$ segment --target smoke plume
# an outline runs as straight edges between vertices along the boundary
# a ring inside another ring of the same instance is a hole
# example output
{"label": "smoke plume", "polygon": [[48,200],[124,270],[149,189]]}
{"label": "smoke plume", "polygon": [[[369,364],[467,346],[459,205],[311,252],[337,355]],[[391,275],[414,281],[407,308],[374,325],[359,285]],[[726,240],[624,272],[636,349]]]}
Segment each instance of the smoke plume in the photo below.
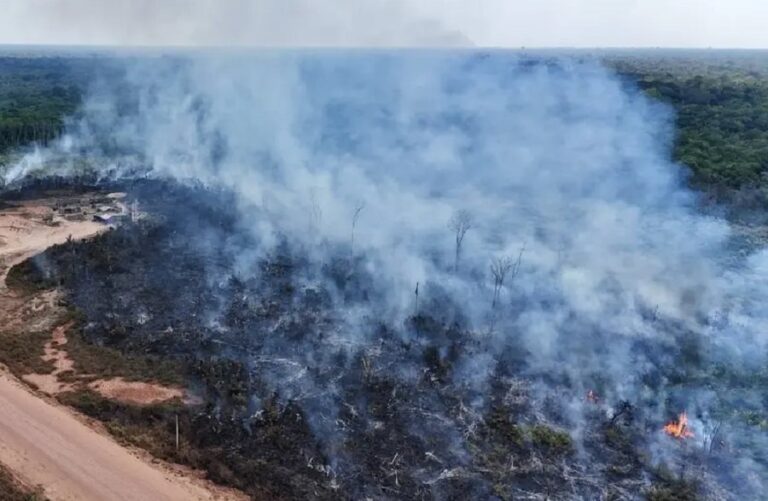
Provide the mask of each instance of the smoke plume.
{"label": "smoke plume", "polygon": [[[737,419],[738,412],[765,412],[757,392],[713,388],[709,369],[716,367],[735,378],[761,373],[766,367],[765,269],[768,256],[763,250],[738,252],[729,223],[700,212],[696,195],[684,187],[684,169],[670,161],[673,114],[597,64],[564,59],[530,60],[509,53],[433,52],[290,51],[214,54],[126,61],[118,76],[96,83],[82,113],[56,148],[32,152],[6,172],[6,184],[40,171],[66,173],[94,170],[104,179],[144,176],[196,183],[234,193],[241,228],[259,245],[233,249],[241,257],[237,274],[258,277],[254,264],[287,242],[313,264],[302,279],[309,284],[322,278],[321,267],[342,257],[350,260],[352,272],[367,276],[366,299],[345,303],[343,289],[327,284],[340,319],[330,338],[306,351],[276,340],[271,355],[282,355],[285,364],[264,376],[289,397],[325,393],[322,406],[341,407],[341,389],[318,377],[338,354],[368,351],[381,342],[375,322],[395,326],[388,334],[405,343],[428,346],[407,323],[416,315],[427,315],[464,331],[463,351],[454,359],[450,382],[465,393],[468,407],[480,416],[487,410],[493,381],[506,373],[529,381],[540,406],[553,399],[564,417],[558,422],[579,437],[588,411],[583,395],[596,390],[606,417],[614,415],[616,402],[627,401],[639,408],[648,427],[648,447],[660,461],[678,446],[657,432],[670,415],[687,409],[700,443],[717,420],[725,420],[733,431],[751,429],[753,444],[741,447],[742,471],[767,478],[756,452],[766,433]],[[422,358],[390,365],[394,377],[411,380]],[[453,434],[451,452],[457,459],[466,453],[460,424],[447,417]],[[456,215],[465,217],[465,233],[457,250]],[[696,360],[693,377],[681,367],[691,357]],[[506,276],[499,282],[497,273],[506,265]]]}

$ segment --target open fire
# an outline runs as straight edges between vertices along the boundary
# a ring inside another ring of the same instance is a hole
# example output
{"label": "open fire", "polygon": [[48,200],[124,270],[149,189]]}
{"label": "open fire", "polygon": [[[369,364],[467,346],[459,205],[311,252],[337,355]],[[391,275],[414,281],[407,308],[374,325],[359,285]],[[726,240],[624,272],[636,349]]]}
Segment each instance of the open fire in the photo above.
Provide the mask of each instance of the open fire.
{"label": "open fire", "polygon": [[664,430],[668,435],[678,439],[693,438],[695,434],[689,430],[687,414],[684,412],[679,415],[677,420],[669,422],[664,426]]}

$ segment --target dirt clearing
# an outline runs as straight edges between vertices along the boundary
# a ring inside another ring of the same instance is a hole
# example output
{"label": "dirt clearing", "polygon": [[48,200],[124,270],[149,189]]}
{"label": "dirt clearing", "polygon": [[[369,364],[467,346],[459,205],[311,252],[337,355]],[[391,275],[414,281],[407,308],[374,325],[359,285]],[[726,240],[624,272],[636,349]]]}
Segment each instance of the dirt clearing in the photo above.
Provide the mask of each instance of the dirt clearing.
{"label": "dirt clearing", "polygon": [[[215,486],[199,478],[192,472],[148,459],[145,454],[122,447],[95,424],[67,408],[36,395],[3,368],[0,372],[0,461],[27,485],[40,485],[46,497],[52,500],[201,500],[248,499],[237,492]],[[123,211],[118,197],[110,198],[112,204],[105,207],[95,202],[104,196],[93,194],[22,202],[0,212],[0,323],[6,327],[34,321],[42,328],[52,328],[52,337],[44,348],[43,360],[54,366],[52,374],[40,375],[43,379],[27,379],[48,393],[63,391],[57,375],[72,369],[72,362],[65,352],[67,324],[57,326],[45,324],[56,300],[56,294],[46,293],[25,297],[8,290],[5,281],[9,269],[16,264],[70,238],[76,240],[88,238],[108,229],[107,225],[91,220],[96,211],[119,214]],[[115,397],[138,402],[158,401],[181,396],[180,390],[128,382],[118,379],[92,382],[96,390]]]}
{"label": "dirt clearing", "polygon": [[[44,345],[44,352],[40,359],[53,365],[53,371],[49,373],[34,373],[22,375],[22,379],[48,395],[53,396],[65,392],[81,389],[85,386],[105,397],[116,401],[133,405],[149,405],[163,402],[179,398],[189,404],[199,403],[198,399],[188,393],[182,388],[172,387],[150,382],[128,381],[121,377],[94,380],[91,375],[77,373],[74,362],[69,356],[66,350],[68,330],[73,326],[71,321],[53,328],[52,338]],[[67,376],[66,380],[62,380],[63,375]]]}

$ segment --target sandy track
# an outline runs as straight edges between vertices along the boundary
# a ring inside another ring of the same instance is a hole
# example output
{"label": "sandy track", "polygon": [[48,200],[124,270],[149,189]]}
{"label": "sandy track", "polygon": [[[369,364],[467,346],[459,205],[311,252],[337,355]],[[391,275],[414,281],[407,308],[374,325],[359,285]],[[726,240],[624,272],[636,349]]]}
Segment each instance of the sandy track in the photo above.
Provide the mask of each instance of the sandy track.
{"label": "sandy track", "polygon": [[[146,459],[143,454],[134,453],[118,444],[105,433],[86,424],[86,420],[69,409],[37,396],[5,370],[0,370],[0,461],[13,471],[25,484],[42,487],[46,496],[53,501],[62,500],[93,501],[112,500],[138,500],[142,501],[179,500],[247,499],[240,494],[215,486],[181,470],[177,471]],[[11,266],[71,237],[76,240],[93,236],[106,228],[102,225],[87,221],[63,221],[56,227],[44,224],[42,216],[51,210],[43,204],[26,203],[23,208],[0,211],[0,310],[18,300],[5,286],[5,276]]]}
{"label": "sandy track", "polygon": [[213,492],[181,475],[175,476],[142,460],[107,437],[92,429],[77,419],[67,410],[36,397],[7,373],[1,373],[0,378],[0,456],[2,462],[29,484],[42,486],[46,495],[52,500],[135,500],[139,501],[162,500],[196,500],[227,499],[226,495]]}

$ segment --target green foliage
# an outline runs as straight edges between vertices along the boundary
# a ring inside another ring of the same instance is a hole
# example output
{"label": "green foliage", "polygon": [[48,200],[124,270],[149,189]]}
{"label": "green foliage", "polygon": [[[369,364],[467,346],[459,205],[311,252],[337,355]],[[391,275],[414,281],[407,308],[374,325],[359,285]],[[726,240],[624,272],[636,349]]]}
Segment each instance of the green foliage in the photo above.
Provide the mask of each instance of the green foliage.
{"label": "green foliage", "polygon": [[32,259],[28,259],[14,266],[9,270],[6,279],[6,286],[17,294],[27,296],[53,287],[57,284],[43,274],[39,273]]}
{"label": "green foliage", "polygon": [[80,66],[79,60],[54,57],[0,57],[0,154],[34,142],[44,144],[57,137],[63,132],[65,118],[75,112],[80,104],[85,75]]}
{"label": "green foliage", "polygon": [[562,454],[570,452],[573,446],[572,439],[569,434],[564,431],[557,430],[546,425],[538,424],[531,427],[529,431],[533,445],[544,449],[551,453]]}
{"label": "green foliage", "polygon": [[73,407],[86,415],[103,421],[111,434],[123,444],[136,446],[146,449],[156,457],[171,461],[179,461],[175,447],[175,417],[181,415],[185,421],[189,419],[189,410],[176,401],[146,406],[136,406],[124,404],[107,399],[90,390],[78,390],[80,391],[62,393],[57,397],[60,402]]}
{"label": "green foliage", "polygon": [[[170,357],[164,358],[155,355],[123,353],[113,348],[92,344],[85,341],[79,328],[73,327],[67,334],[68,341],[66,347],[69,357],[73,360],[78,374],[88,374],[92,379],[120,377],[129,381],[149,381],[163,384],[180,386],[184,384],[185,367],[183,362]],[[61,374],[62,379],[67,379],[66,374]],[[84,380],[81,376],[77,380]]]}
{"label": "green foliage", "polygon": [[484,432],[492,442],[505,451],[505,453],[513,449],[522,449],[528,445],[553,455],[559,455],[571,452],[573,445],[573,440],[567,432],[542,424],[527,426],[516,424],[512,422],[506,409],[500,406],[492,408],[486,420]]}
{"label": "green foliage", "polygon": [[487,420],[487,426],[495,435],[494,439],[505,447],[512,446],[523,447],[525,437],[524,432],[521,428],[510,421],[506,410],[502,407],[494,407]]}
{"label": "green foliage", "polygon": [[697,490],[694,485],[681,481],[675,482],[659,486],[654,486],[648,493],[647,497],[648,501],[695,501],[700,498],[697,495]]}
{"label": "green foliage", "polygon": [[689,480],[680,475],[676,475],[665,466],[661,465],[654,471],[656,479],[654,484],[647,494],[648,501],[695,501],[700,498],[699,493],[699,484],[694,480]]}
{"label": "green foliage", "polygon": [[762,187],[768,185],[765,174],[768,167],[768,55],[761,53],[695,52],[681,53],[659,51],[608,58],[608,64],[633,81],[650,96],[672,105],[677,113],[677,127],[673,158],[691,169],[693,184],[700,188],[727,192],[747,187]]}
{"label": "green foliage", "polygon": [[19,376],[32,373],[45,374],[53,371],[53,365],[41,358],[44,353],[43,347],[50,338],[50,332],[44,331],[19,331],[15,329],[0,328],[0,363],[4,364],[15,374]]}
{"label": "green foliage", "polygon": [[[72,327],[68,329],[66,350],[69,356],[74,362],[76,371],[79,375],[88,374],[90,379],[121,377],[129,381],[149,381],[171,385],[183,385],[186,370],[185,364],[177,359],[148,354],[133,354],[123,353],[116,349],[87,342],[80,329],[85,318],[82,313],[70,308],[65,316],[56,321],[60,325],[71,321]],[[52,337],[49,331],[16,332],[0,328],[0,362],[5,363],[17,375],[33,373],[50,373],[53,369],[51,363],[42,360],[43,346]],[[56,281],[38,274],[39,270],[33,263],[31,258],[11,268],[6,283],[16,294],[31,294],[56,286]],[[84,380],[75,374],[61,373],[62,380]],[[64,244],[64,248],[75,244]]]}
{"label": "green foliage", "polygon": [[694,493],[686,488],[674,487],[653,487],[647,497],[648,501],[696,501],[697,498]]}
{"label": "green foliage", "polygon": [[[312,438],[303,421],[297,420],[298,410],[290,406],[281,411],[274,402],[267,402],[263,419],[251,422],[249,429],[236,424],[230,416],[221,422],[213,414],[202,414],[178,401],[144,406],[134,406],[109,400],[89,390],[58,394],[60,402],[104,423],[107,430],[122,444],[143,448],[155,457],[206,472],[211,480],[243,490],[255,499],[336,499],[325,485],[325,475],[306,467],[307,454],[322,461],[320,453],[312,448]],[[175,437],[176,419],[179,424],[179,445],[177,449]],[[255,449],[260,452],[256,458],[248,452]],[[297,496],[287,496],[286,492],[299,492]]]}
{"label": "green foliage", "polygon": [[[669,103],[677,112],[674,158],[691,169],[693,185],[708,191],[728,193],[745,188],[759,188],[753,194],[759,201],[768,202],[768,54],[761,52],[696,51],[643,51],[637,52],[602,54],[601,59],[646,92],[651,97]],[[60,135],[63,130],[66,117],[77,113],[84,90],[97,74],[110,67],[106,58],[68,57],[9,57],[0,55],[0,166],[7,160],[7,155],[16,148],[33,143],[45,144]]]}

